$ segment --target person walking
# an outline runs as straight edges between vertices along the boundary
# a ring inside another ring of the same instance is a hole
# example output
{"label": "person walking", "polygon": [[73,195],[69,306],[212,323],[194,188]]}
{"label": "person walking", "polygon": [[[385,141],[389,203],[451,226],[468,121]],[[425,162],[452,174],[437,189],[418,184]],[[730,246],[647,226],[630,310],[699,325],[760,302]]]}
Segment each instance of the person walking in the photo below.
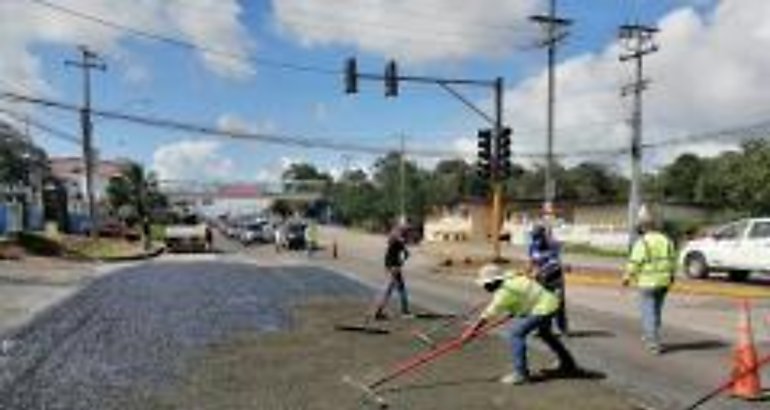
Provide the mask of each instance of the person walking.
{"label": "person walking", "polygon": [[669,289],[675,280],[676,260],[676,255],[673,243],[666,235],[656,230],[653,216],[643,207],[640,211],[639,221],[637,229],[639,236],[632,247],[623,281],[623,286],[635,285],[639,290],[640,306],[643,335],[642,340],[649,351],[654,354],[661,354],[663,350],[660,341],[660,330],[662,326],[662,312],[665,300]]}
{"label": "person walking", "polygon": [[545,371],[554,375],[570,375],[578,373],[579,369],[572,355],[563,343],[552,332],[551,323],[559,305],[558,297],[536,281],[519,272],[511,271],[506,273],[499,265],[489,264],[480,269],[476,283],[492,295],[492,299],[475,322],[466,328],[461,335],[461,340],[467,342],[474,338],[480,329],[494,317],[504,314],[514,316],[515,321],[510,330],[510,338],[513,366],[513,372],[505,375],[500,379],[501,383],[518,385],[531,381],[527,357],[527,336],[535,331],[540,338],[557,357],[557,366]]}
{"label": "person walking", "polygon": [[389,276],[389,281],[378,303],[374,313],[375,320],[383,320],[388,319],[385,310],[394,289],[399,293],[401,313],[403,317],[412,317],[410,309],[407,289],[403,274],[403,266],[405,262],[409,257],[409,252],[406,245],[405,230],[404,226],[399,226],[391,231],[388,240],[384,261],[386,271]]}
{"label": "person walking", "polygon": [[308,257],[312,257],[314,252],[319,246],[319,236],[317,223],[315,221],[311,220],[308,224],[305,231],[306,237],[306,251]]}
{"label": "person walking", "polygon": [[531,268],[535,271],[535,278],[548,290],[556,294],[559,299],[559,308],[554,316],[554,322],[559,333],[564,336],[568,336],[568,322],[566,310],[566,292],[563,268],[561,261],[561,246],[553,237],[551,232],[542,224],[535,224],[532,229],[530,236],[530,244],[528,250],[529,260]]}

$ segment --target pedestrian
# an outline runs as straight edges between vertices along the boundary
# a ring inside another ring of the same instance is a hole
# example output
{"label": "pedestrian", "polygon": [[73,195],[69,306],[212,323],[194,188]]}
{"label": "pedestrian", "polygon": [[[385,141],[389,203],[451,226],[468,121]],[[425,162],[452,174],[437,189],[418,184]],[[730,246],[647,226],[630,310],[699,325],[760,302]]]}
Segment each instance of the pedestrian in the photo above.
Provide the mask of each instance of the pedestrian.
{"label": "pedestrian", "polygon": [[639,290],[640,306],[643,335],[642,340],[648,350],[654,354],[661,354],[660,331],[662,324],[662,311],[669,288],[674,283],[676,266],[676,255],[673,243],[665,234],[656,230],[653,216],[643,207],[640,212],[637,230],[639,236],[632,247],[623,281],[623,286],[635,285]]}
{"label": "pedestrian", "polygon": [[476,321],[465,329],[461,336],[461,340],[468,341],[475,337],[480,329],[494,317],[505,314],[515,317],[510,330],[510,339],[513,363],[513,372],[505,375],[500,379],[501,383],[518,385],[531,381],[527,357],[527,336],[536,331],[538,336],[557,357],[557,366],[544,371],[556,375],[571,375],[578,372],[578,368],[572,355],[560,339],[553,334],[551,329],[553,317],[559,306],[558,296],[546,289],[535,280],[520,272],[513,271],[505,272],[498,264],[487,264],[480,269],[476,283],[492,294],[492,299]]}
{"label": "pedestrian", "polygon": [[383,293],[375,311],[374,316],[375,320],[381,320],[388,319],[385,310],[394,289],[399,293],[401,313],[403,317],[412,317],[410,309],[407,289],[403,274],[403,266],[405,262],[409,257],[409,252],[406,244],[405,231],[405,227],[401,226],[397,226],[390,233],[385,254],[384,262],[389,281]]}
{"label": "pedestrian", "polygon": [[276,253],[280,253],[281,249],[284,245],[283,234],[284,225],[280,222],[275,224],[274,229],[274,237],[275,249]]}
{"label": "pedestrian", "polygon": [[306,246],[307,256],[312,258],[313,253],[316,249],[318,245],[318,229],[317,225],[315,221],[310,221],[305,229],[306,239]]}
{"label": "pedestrian", "polygon": [[531,268],[535,271],[535,277],[545,288],[554,293],[559,297],[559,308],[554,316],[554,322],[559,333],[563,336],[568,336],[568,322],[566,310],[566,292],[563,267],[561,260],[561,246],[553,237],[552,233],[542,224],[535,224],[532,229],[530,236],[530,242],[528,250],[529,260]]}

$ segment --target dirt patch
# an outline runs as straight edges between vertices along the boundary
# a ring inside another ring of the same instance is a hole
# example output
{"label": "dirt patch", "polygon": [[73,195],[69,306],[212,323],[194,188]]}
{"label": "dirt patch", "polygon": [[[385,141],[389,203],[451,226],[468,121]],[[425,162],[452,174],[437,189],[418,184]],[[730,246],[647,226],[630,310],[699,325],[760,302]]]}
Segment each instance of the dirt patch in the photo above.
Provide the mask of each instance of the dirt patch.
{"label": "dirt patch", "polygon": [[[393,363],[425,350],[425,345],[412,337],[409,329],[436,327],[435,319],[394,319],[384,324],[391,332],[387,335],[373,335],[332,330],[336,324],[360,324],[366,307],[361,301],[316,300],[295,309],[296,322],[293,331],[257,335],[243,334],[210,346],[192,363],[184,381],[164,394],[141,400],[145,409],[346,409],[367,408],[362,402],[360,392],[341,381],[346,374],[367,384],[381,376]],[[603,409],[629,409],[634,408],[624,396],[595,379],[552,379],[521,387],[504,386],[496,382],[499,376],[510,370],[510,364],[506,344],[499,338],[488,338],[466,346],[463,350],[386,385],[380,391],[394,409],[561,409],[571,402],[580,403],[580,408]],[[535,369],[544,364],[540,357],[533,359]],[[450,329],[441,337],[451,337],[458,329]]]}

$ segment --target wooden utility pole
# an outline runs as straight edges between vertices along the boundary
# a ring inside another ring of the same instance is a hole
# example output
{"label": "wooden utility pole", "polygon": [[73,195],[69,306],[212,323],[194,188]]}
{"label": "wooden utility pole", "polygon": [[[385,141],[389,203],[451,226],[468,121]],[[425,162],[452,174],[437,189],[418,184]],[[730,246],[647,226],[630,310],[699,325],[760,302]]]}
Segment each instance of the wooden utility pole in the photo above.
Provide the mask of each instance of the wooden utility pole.
{"label": "wooden utility pole", "polygon": [[554,178],[554,156],[553,152],[554,140],[555,96],[555,71],[556,53],[558,44],[566,38],[568,34],[566,28],[573,22],[568,19],[557,17],[556,12],[556,0],[550,0],[548,14],[531,16],[531,20],[541,26],[546,37],[539,45],[547,49],[548,65],[547,120],[547,142],[543,210],[548,217],[552,209],[556,194],[556,186]]}
{"label": "wooden utility pole", "polygon": [[91,94],[90,73],[92,69],[106,71],[106,66],[100,59],[97,53],[93,52],[85,46],[80,46],[81,59],[78,61],[66,61],[65,65],[80,68],[83,76],[83,105],[81,109],[81,123],[83,147],[83,159],[85,171],[85,179],[87,204],[90,223],[90,234],[95,238],[98,234],[98,216],[95,203],[94,182],[94,152],[92,138],[93,125],[91,119]]}
{"label": "wooden utility pole", "polygon": [[633,83],[626,85],[622,88],[622,96],[632,94],[634,99],[632,115],[630,121],[632,130],[630,155],[631,167],[631,184],[629,198],[628,217],[629,248],[633,244],[637,236],[636,230],[640,205],[642,201],[641,189],[642,129],[643,93],[649,84],[649,80],[644,77],[643,64],[644,57],[657,51],[658,47],[654,42],[654,35],[658,32],[657,28],[637,24],[621,25],[619,32],[619,37],[627,51],[619,57],[621,62],[633,61],[635,65],[635,79]]}

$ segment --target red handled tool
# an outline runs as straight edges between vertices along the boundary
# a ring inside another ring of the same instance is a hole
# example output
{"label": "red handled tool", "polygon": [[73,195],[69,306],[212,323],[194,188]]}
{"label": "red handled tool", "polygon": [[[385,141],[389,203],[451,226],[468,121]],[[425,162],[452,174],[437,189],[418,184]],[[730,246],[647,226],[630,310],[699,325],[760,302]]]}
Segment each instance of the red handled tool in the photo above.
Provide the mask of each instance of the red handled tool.
{"label": "red handled tool", "polygon": [[[387,408],[388,404],[382,396],[377,393],[376,389],[393,380],[449,353],[460,349],[468,342],[460,337],[459,337],[442,344],[429,351],[416,355],[394,365],[388,373],[371,383],[367,384],[356,381],[349,376],[343,377],[343,382],[351,385],[363,391],[366,399],[375,403],[381,408]],[[478,338],[485,335],[509,321],[511,317],[505,316],[489,323],[477,331],[474,339]]]}

